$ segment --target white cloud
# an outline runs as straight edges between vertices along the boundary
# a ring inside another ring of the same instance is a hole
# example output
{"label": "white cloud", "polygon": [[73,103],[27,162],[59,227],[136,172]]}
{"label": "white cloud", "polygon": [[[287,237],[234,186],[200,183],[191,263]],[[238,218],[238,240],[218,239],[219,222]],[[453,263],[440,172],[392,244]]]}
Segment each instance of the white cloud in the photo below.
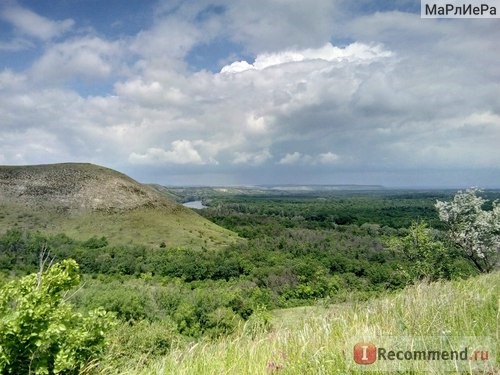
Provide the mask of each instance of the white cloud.
{"label": "white cloud", "polygon": [[76,39],[70,40],[51,45],[37,61],[33,65],[31,69],[31,73],[35,80],[39,80],[47,82],[59,82],[69,78],[79,77],[96,78],[105,78],[111,74],[117,67],[117,61],[122,51],[120,43],[116,42],[111,42],[95,37],[84,37]]}
{"label": "white cloud", "polygon": [[267,129],[267,124],[268,120],[262,116],[259,117],[254,114],[251,114],[247,116],[247,122],[246,120],[248,132],[259,134],[266,133]]}
{"label": "white cloud", "polygon": [[140,55],[146,60],[150,62],[159,61],[167,62],[171,64],[178,64],[180,61],[199,40],[203,37],[203,33],[187,21],[180,18],[175,18],[170,16],[155,22],[151,28],[143,30],[135,37],[130,46],[131,50]]}
{"label": "white cloud", "polygon": [[14,73],[12,70],[7,69],[0,72],[0,89],[5,90],[9,89],[10,90],[17,90],[22,87],[23,87],[26,82],[26,76],[23,74]]}
{"label": "white cloud", "polygon": [[233,164],[245,164],[253,166],[257,166],[261,165],[267,161],[272,158],[272,154],[266,148],[257,152],[235,152],[235,157],[233,160]]}
{"label": "white cloud", "polygon": [[[421,20],[418,14],[386,12],[335,17],[337,2],[250,2],[217,0],[224,10],[221,14],[206,12],[202,20],[196,15],[208,5],[204,1],[184,2],[156,15],[156,19],[136,35],[114,40],[81,33],[68,38],[61,29],[40,46],[40,54],[29,68],[0,71],[0,148],[5,163],[75,160],[87,160],[144,174],[162,167],[166,171],[185,169],[233,175],[234,180],[253,177],[270,182],[284,174],[291,181],[298,181],[301,171],[332,171],[332,179],[344,170],[358,171],[360,182],[367,172],[395,170],[482,168],[497,171],[500,158],[500,111],[497,55],[496,24],[487,20],[471,22]],[[239,55],[215,74],[208,70],[190,71],[189,53],[192,48],[216,40],[215,47],[206,57],[219,59],[216,47],[227,48],[226,41],[243,43],[229,54]],[[91,97],[78,93],[78,82],[92,86],[107,85],[109,91]],[[353,41],[347,45],[333,45],[332,39]]]}
{"label": "white cloud", "polygon": [[334,153],[330,152],[326,152],[326,153],[319,154],[316,159],[318,164],[331,164],[335,163],[339,160],[339,156]]}
{"label": "white cloud", "polygon": [[298,152],[293,152],[295,153],[287,153],[278,163],[278,164],[291,165],[296,165],[300,164],[309,163],[312,158],[308,155],[302,155],[302,154]]}
{"label": "white cloud", "polygon": [[236,61],[228,65],[222,66],[221,73],[238,73],[253,69],[256,67],[252,64],[250,64],[246,61]]}
{"label": "white cloud", "polygon": [[251,1],[239,0],[223,1],[226,8],[223,20],[227,36],[232,40],[243,45],[247,50],[253,53],[258,53],[264,51],[276,51],[283,50],[293,47],[297,48],[318,47],[329,41],[335,28],[334,18],[337,2],[329,0],[315,0],[314,2],[299,0],[276,1],[256,0]]}
{"label": "white cloud", "polygon": [[316,165],[327,165],[336,163],[339,159],[339,156],[331,152],[321,153],[315,156],[312,156],[307,154],[303,154],[299,152],[295,152],[291,153],[288,153],[283,157],[279,160],[277,164],[288,165],[307,165],[311,166]]}
{"label": "white cloud", "polygon": [[161,148],[152,147],[147,149],[146,153],[131,153],[129,157],[129,161],[134,164],[163,164],[167,163],[180,164],[205,164],[205,163],[198,152],[190,141],[186,140],[177,140],[172,143],[172,149],[167,151]]}
{"label": "white cloud", "polygon": [[478,128],[483,129],[488,128],[492,129],[496,129],[496,131],[500,132],[500,114],[493,113],[490,111],[486,111],[484,112],[476,112],[472,113],[463,120],[463,126],[469,127],[477,129]]}
{"label": "white cloud", "polygon": [[0,51],[7,52],[16,52],[32,48],[34,47],[33,43],[25,39],[21,38],[17,38],[7,41],[0,41]]}
{"label": "white cloud", "polygon": [[240,73],[251,69],[262,70],[271,67],[289,63],[295,63],[314,60],[322,60],[327,62],[362,63],[369,63],[384,57],[390,57],[392,53],[386,50],[380,45],[369,45],[358,43],[352,43],[344,48],[340,48],[332,45],[330,42],[322,47],[315,49],[293,50],[288,50],[276,53],[266,53],[257,56],[254,63],[250,64],[245,61],[238,61],[225,66],[221,69],[221,73]]}
{"label": "white cloud", "polygon": [[[58,141],[57,136],[48,132],[44,129],[39,129],[33,128],[31,129],[20,129],[16,132],[12,132],[4,133],[0,140],[2,144],[3,163],[10,164],[28,164],[51,163],[59,162],[62,151],[61,145]],[[65,161],[71,160],[67,153]]]}
{"label": "white cloud", "polygon": [[62,21],[53,21],[41,16],[30,10],[17,6],[13,6],[9,7],[6,7],[1,14],[1,17],[15,26],[18,31],[27,35],[46,41],[54,38],[63,34],[72,28],[74,24],[74,20],[70,19],[66,19]]}
{"label": "white cloud", "polygon": [[165,106],[169,104],[182,104],[189,100],[177,87],[172,87],[164,88],[162,84],[158,81],[146,82],[139,78],[138,78],[124,82],[118,82],[115,86],[115,92],[122,97],[145,106]]}

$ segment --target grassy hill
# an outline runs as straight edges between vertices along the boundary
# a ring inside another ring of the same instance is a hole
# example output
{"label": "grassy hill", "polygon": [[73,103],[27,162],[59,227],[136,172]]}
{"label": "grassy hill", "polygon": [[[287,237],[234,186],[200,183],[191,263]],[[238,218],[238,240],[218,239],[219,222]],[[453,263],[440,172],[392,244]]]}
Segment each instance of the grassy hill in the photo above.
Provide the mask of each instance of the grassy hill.
{"label": "grassy hill", "polygon": [[214,224],[175,202],[152,187],[142,184],[119,172],[93,164],[73,163],[59,164],[27,166],[0,166],[0,231],[15,228],[38,230],[49,233],[59,233],[63,232],[76,239],[87,239],[93,236],[106,236],[110,243],[134,243],[157,246],[163,243],[168,247],[184,246],[214,248],[236,241],[237,235]]}
{"label": "grassy hill", "polygon": [[[388,337],[405,338],[403,349],[410,349],[410,342],[422,341],[432,349],[449,350],[454,344],[458,348],[469,347],[469,355],[474,349],[489,350],[489,361],[446,363],[442,368],[437,361],[421,361],[407,362],[400,373],[415,374],[425,373],[436,374],[448,373],[485,374],[496,374],[500,370],[498,352],[498,308],[500,293],[500,271],[470,279],[448,282],[422,283],[409,287],[403,291],[363,302],[344,303],[327,306],[312,306],[273,311],[271,317],[272,329],[264,330],[263,319],[249,320],[237,334],[213,341],[199,342],[175,348],[165,357],[124,358],[124,362],[116,363],[121,346],[113,346],[101,373],[140,374],[300,374],[344,374],[370,371],[369,366],[356,365],[352,359],[354,343],[370,341],[379,346]],[[388,365],[393,366],[395,361]]]}

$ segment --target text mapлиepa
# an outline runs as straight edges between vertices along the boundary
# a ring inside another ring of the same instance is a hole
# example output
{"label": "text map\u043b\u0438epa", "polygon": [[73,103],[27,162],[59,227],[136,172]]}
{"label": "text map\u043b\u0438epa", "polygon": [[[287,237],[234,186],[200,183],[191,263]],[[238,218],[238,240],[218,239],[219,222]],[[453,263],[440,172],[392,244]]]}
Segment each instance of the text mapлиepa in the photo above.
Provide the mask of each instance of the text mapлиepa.
{"label": "text map\u043b\u0438epa", "polygon": [[500,0],[474,0],[470,1],[436,0],[421,0],[421,18],[500,18],[499,12],[500,8]]}

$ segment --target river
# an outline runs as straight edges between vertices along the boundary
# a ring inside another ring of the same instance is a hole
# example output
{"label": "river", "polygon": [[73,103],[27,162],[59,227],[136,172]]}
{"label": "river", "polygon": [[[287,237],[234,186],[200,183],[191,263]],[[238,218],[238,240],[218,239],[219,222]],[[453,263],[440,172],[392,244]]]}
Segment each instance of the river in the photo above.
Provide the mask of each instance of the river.
{"label": "river", "polygon": [[202,209],[208,207],[204,205],[203,204],[201,200],[197,200],[195,201],[191,201],[183,203],[183,206],[194,209]]}

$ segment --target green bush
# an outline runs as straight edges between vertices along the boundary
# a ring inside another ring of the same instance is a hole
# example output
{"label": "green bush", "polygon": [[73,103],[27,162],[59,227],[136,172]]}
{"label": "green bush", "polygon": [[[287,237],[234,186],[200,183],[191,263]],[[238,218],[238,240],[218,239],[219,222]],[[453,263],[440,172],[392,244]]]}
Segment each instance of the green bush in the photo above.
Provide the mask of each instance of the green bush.
{"label": "green bush", "polygon": [[459,271],[454,269],[454,265],[460,257],[460,254],[455,254],[440,241],[433,238],[432,231],[425,222],[414,222],[409,229],[407,235],[402,238],[391,238],[388,245],[395,251],[399,251],[408,262],[402,271],[406,274],[410,282],[424,278],[432,280],[443,279],[450,279],[455,277],[454,273]]}
{"label": "green bush", "polygon": [[216,338],[228,335],[236,331],[236,330],[240,325],[243,321],[242,318],[231,309],[227,307],[219,307],[211,312],[207,314],[207,320],[206,324],[207,328],[207,332],[211,338]]}
{"label": "green bush", "polygon": [[168,318],[166,318],[160,321],[150,322],[145,319],[134,324],[122,323],[113,331],[112,336],[113,345],[111,345],[110,354],[117,359],[123,358],[128,359],[132,356],[136,356],[140,357],[146,355],[159,356],[167,354],[170,350],[173,344],[180,340],[175,322]]}
{"label": "green bush", "polygon": [[257,307],[249,319],[245,322],[243,330],[245,334],[250,336],[253,338],[268,332],[272,329],[271,315],[263,305]]}
{"label": "green bush", "polygon": [[65,293],[79,283],[78,264],[73,260],[65,260],[52,266],[42,273],[32,274],[6,284],[0,292],[0,374],[33,374],[77,373],[90,360],[99,355],[105,346],[105,332],[113,325],[114,319],[102,309],[91,310],[86,317],[74,310],[73,306],[65,301]]}

